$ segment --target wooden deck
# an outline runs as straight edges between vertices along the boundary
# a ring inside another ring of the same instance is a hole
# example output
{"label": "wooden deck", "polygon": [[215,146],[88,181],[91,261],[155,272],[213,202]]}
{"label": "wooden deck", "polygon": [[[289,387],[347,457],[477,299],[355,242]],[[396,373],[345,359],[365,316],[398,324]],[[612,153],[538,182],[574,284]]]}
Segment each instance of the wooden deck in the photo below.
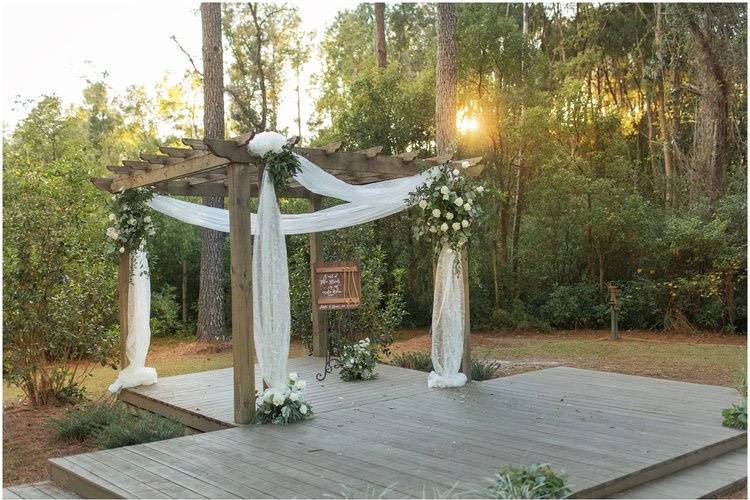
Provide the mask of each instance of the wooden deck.
{"label": "wooden deck", "polygon": [[[546,462],[567,474],[577,497],[604,497],[627,492],[680,471],[699,470],[690,468],[746,447],[746,434],[722,427],[720,410],[738,398],[734,389],[559,367],[472,384],[460,389],[427,390],[425,373],[380,365],[380,378],[370,382],[343,383],[334,372],[322,385],[313,379],[321,364],[320,359],[290,360],[290,370],[297,370],[310,384],[306,397],[316,411],[315,419],[293,426],[243,426],[158,442],[50,460],[50,472],[54,480],[86,497],[107,496],[135,498],[194,497],[410,497],[484,496],[489,480],[501,465]],[[231,371],[218,371],[164,379],[155,386],[128,391],[156,404],[168,397],[169,410],[182,414],[204,414],[219,426],[231,427]],[[715,469],[716,484],[738,484],[747,476],[737,470],[736,459]]]}

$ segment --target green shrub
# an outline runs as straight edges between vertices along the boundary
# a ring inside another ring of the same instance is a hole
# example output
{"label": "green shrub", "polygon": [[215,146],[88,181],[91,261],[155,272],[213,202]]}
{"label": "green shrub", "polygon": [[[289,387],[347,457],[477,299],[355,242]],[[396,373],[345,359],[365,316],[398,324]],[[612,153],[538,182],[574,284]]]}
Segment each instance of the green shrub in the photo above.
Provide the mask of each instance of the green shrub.
{"label": "green shrub", "polygon": [[433,368],[431,356],[430,352],[418,351],[411,352],[407,352],[396,354],[391,357],[390,363],[395,366],[427,372],[431,372]]}
{"label": "green shrub", "polygon": [[176,288],[170,285],[164,285],[163,288],[152,293],[151,302],[151,332],[154,337],[165,337],[175,335],[181,333],[182,329],[182,325],[179,318],[180,310],[180,306],[176,299]]}
{"label": "green shrub", "polygon": [[147,412],[140,412],[136,415],[129,412],[123,403],[104,401],[97,401],[82,404],[69,410],[60,419],[52,419],[49,425],[58,432],[59,437],[67,441],[80,441],[93,440],[99,447],[104,449],[168,439],[185,435],[185,427],[178,423],[163,417]]}
{"label": "green shrub", "polygon": [[179,437],[185,435],[185,427],[175,421],[147,412],[140,412],[137,416],[130,414],[124,415],[103,428],[95,437],[97,443],[100,448],[106,449],[145,443]]}
{"label": "green shrub", "polygon": [[480,381],[495,378],[498,370],[501,366],[500,361],[488,361],[472,360],[471,380]]}
{"label": "green shrub", "polygon": [[590,328],[601,328],[605,326],[609,318],[609,308],[604,302],[597,286],[587,283],[580,283],[573,285],[558,286],[551,294],[548,301],[541,309],[542,318],[553,327],[567,329]]}
{"label": "green shrub", "polygon": [[509,466],[503,467],[495,477],[494,484],[491,490],[491,496],[500,499],[555,499],[564,498],[570,495],[571,491],[564,476],[557,475],[548,464],[534,464],[524,468],[517,468]]}
{"label": "green shrub", "polygon": [[510,309],[497,308],[492,311],[489,328],[520,330],[548,330],[550,325],[536,318],[526,310],[523,303],[516,301]]}
{"label": "green shrub", "polygon": [[736,429],[743,430],[747,430],[747,398],[743,398],[739,403],[735,403],[729,408],[722,410],[723,422],[724,426]]}
{"label": "green shrub", "polygon": [[67,441],[72,441],[74,440],[83,441],[95,435],[112,423],[121,418],[124,410],[120,405],[107,402],[88,402],[77,406],[69,410],[60,419],[52,419],[49,424],[58,434],[63,439]]}

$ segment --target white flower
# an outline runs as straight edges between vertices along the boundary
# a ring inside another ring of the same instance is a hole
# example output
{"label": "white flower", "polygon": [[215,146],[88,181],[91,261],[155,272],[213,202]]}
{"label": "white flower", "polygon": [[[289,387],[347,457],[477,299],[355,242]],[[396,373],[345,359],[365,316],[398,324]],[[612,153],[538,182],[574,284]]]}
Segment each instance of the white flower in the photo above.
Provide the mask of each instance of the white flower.
{"label": "white flower", "polygon": [[448,220],[452,220],[454,216],[453,213],[449,212],[446,212],[445,217]]}
{"label": "white flower", "polygon": [[111,221],[115,221],[116,219],[116,215],[114,213],[110,213],[109,216],[109,220]]}
{"label": "white flower", "polygon": [[293,382],[296,382],[299,378],[298,374],[295,372],[291,372],[289,375],[289,380]]}
{"label": "white flower", "polygon": [[248,151],[257,155],[262,156],[271,151],[276,152],[280,152],[287,141],[286,137],[276,132],[270,131],[257,133],[248,144]]}
{"label": "white flower", "polygon": [[483,193],[484,191],[484,187],[480,185],[480,187],[479,185],[476,189],[476,191],[479,193]]}
{"label": "white flower", "polygon": [[436,227],[434,226],[429,226],[429,232],[434,233],[437,231]]}
{"label": "white flower", "polygon": [[299,380],[293,385],[299,390],[304,390],[306,386],[306,382],[303,380]]}
{"label": "white flower", "polygon": [[449,188],[446,186],[442,186],[440,190],[441,194],[446,195],[450,192]]}
{"label": "white flower", "polygon": [[454,231],[458,231],[461,227],[461,224],[457,222],[456,222],[452,224],[452,227]]}
{"label": "white flower", "polygon": [[281,413],[284,418],[288,418],[291,411],[289,407],[288,406],[284,406],[281,410]]}
{"label": "white flower", "polygon": [[125,252],[125,248],[124,247],[120,247],[119,249],[119,253],[123,253]]}
{"label": "white flower", "polygon": [[461,206],[464,204],[464,200],[460,197],[457,197],[455,201],[454,200],[455,205],[460,207]]}
{"label": "white flower", "polygon": [[462,168],[467,169],[470,167],[470,162],[468,161],[462,161],[461,164]]}
{"label": "white flower", "polygon": [[286,399],[284,395],[280,393],[275,393],[272,399],[272,401],[275,406],[279,406],[283,405]]}
{"label": "white flower", "polygon": [[302,404],[299,409],[300,413],[303,415],[305,415],[308,411],[308,407],[304,404]]}
{"label": "white flower", "polygon": [[449,199],[449,195],[447,194],[443,195],[442,198],[443,200],[447,200]]}
{"label": "white flower", "polygon": [[144,219],[145,222],[148,223],[152,221],[150,220],[152,220],[150,216],[146,216]]}
{"label": "white flower", "polygon": [[465,211],[470,212],[472,210],[472,206],[468,203],[464,206]]}
{"label": "white flower", "polygon": [[108,237],[114,240],[116,240],[119,236],[119,234],[117,230],[113,227],[109,227],[106,233]]}
{"label": "white flower", "polygon": [[136,220],[136,219],[132,217],[128,220],[128,224],[131,225],[135,225],[137,221]]}
{"label": "white flower", "polygon": [[469,221],[465,219],[461,222],[462,227],[466,228],[467,227],[470,225]]}
{"label": "white flower", "polygon": [[447,232],[449,228],[449,227],[447,223],[443,223],[440,227],[440,230],[443,232]]}
{"label": "white flower", "polygon": [[419,206],[421,209],[425,209],[426,208],[428,204],[426,200],[422,199],[424,200],[420,200],[419,205]]}
{"label": "white flower", "polygon": [[274,393],[270,389],[266,389],[263,394],[263,399],[266,401],[270,401],[273,399]]}
{"label": "white flower", "polygon": [[441,213],[441,211],[440,210],[436,208],[437,209],[433,209],[432,214],[433,217],[438,218],[440,217]]}
{"label": "white flower", "polygon": [[290,401],[295,402],[299,400],[299,393],[296,392],[292,392],[289,396]]}
{"label": "white flower", "polygon": [[459,170],[455,169],[452,172],[454,176],[458,176],[459,174]]}
{"label": "white flower", "polygon": [[151,237],[152,236],[156,234],[156,232],[153,228],[148,231],[148,233]]}

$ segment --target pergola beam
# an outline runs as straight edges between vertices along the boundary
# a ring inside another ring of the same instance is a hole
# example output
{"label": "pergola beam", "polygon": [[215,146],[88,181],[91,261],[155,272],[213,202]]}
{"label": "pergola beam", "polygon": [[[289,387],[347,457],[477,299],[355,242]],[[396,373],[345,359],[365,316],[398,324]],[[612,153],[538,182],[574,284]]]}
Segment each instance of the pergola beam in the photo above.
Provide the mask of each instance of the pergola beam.
{"label": "pergola beam", "polygon": [[195,174],[211,170],[227,165],[231,162],[225,158],[220,157],[204,152],[196,152],[196,156],[184,160],[164,168],[136,173],[127,177],[121,176],[115,178],[112,184],[112,190],[116,191],[149,185],[182,177],[191,176]]}

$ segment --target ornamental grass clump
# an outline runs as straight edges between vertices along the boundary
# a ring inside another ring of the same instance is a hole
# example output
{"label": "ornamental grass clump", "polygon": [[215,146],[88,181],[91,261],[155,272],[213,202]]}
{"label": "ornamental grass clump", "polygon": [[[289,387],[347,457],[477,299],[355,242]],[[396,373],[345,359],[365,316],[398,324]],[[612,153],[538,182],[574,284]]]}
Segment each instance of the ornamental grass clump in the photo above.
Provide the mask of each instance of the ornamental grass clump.
{"label": "ornamental grass clump", "polygon": [[509,466],[505,466],[495,475],[494,484],[491,488],[490,496],[499,499],[557,499],[569,497],[571,491],[564,476],[556,474],[548,464],[534,464],[523,468],[517,468]]}
{"label": "ornamental grass clump", "polygon": [[742,400],[734,404],[730,407],[722,410],[723,424],[724,426],[740,430],[747,430],[747,373],[743,372],[740,377],[738,391],[744,396]]}
{"label": "ornamental grass clump", "polygon": [[377,347],[370,343],[370,338],[366,338],[354,344],[344,346],[341,351],[340,360],[341,367],[340,372],[341,378],[346,381],[365,380],[369,380],[373,379],[377,376],[376,367],[378,358]]}
{"label": "ornamental grass clump", "polygon": [[257,407],[255,419],[255,423],[287,425],[301,421],[312,416],[312,407],[302,399],[302,393],[306,386],[305,381],[300,379],[296,371],[289,374],[287,385],[281,388],[267,388],[257,399]]}
{"label": "ornamental grass clump", "polygon": [[500,361],[485,361],[473,360],[472,362],[471,379],[477,381],[488,380],[494,378],[496,378],[497,372],[501,366]]}
{"label": "ornamental grass clump", "polygon": [[416,351],[412,352],[407,352],[396,354],[391,357],[390,363],[395,366],[427,372],[429,372],[433,370],[431,355],[430,353],[421,351]]}

